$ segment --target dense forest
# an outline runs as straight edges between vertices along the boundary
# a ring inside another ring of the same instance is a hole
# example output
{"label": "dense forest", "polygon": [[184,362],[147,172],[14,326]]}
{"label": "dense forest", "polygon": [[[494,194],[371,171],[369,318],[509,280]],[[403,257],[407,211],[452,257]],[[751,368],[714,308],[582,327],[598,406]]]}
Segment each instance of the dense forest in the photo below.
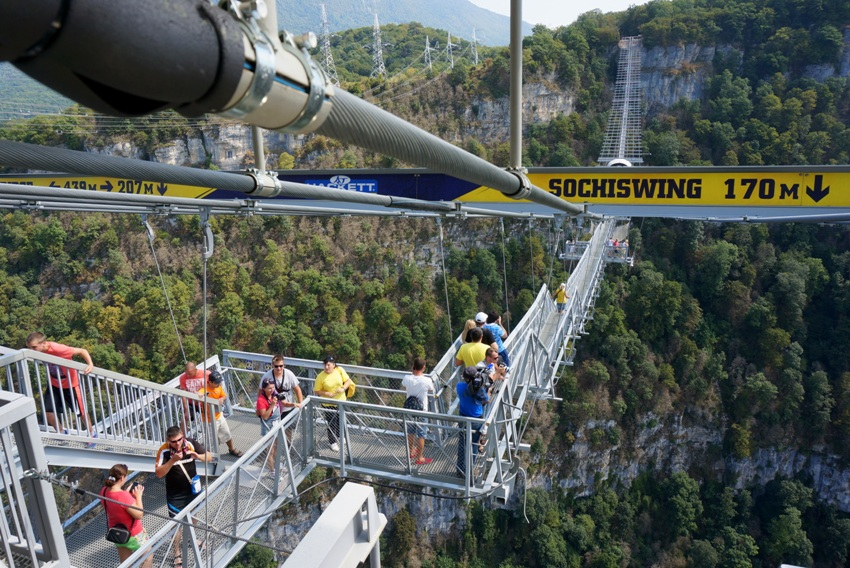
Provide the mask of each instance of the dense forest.
{"label": "dense forest", "polygon": [[[588,336],[580,341],[578,358],[557,383],[561,402],[538,406],[530,429],[527,502],[508,512],[472,502],[457,534],[424,534],[414,505],[393,516],[384,540],[385,562],[391,566],[468,567],[777,566],[782,562],[807,566],[845,567],[850,551],[850,518],[817,494],[812,479],[803,474],[742,487],[728,463],[754,457],[760,449],[837,456],[850,468],[850,235],[845,227],[801,224],[754,225],[633,219],[630,241],[639,258],[634,267],[609,266]],[[316,358],[329,351],[345,362],[404,369],[413,355],[436,362],[469,314],[483,308],[521,317],[542,281],[557,285],[571,268],[552,259],[553,225],[506,221],[506,240],[493,220],[446,220],[445,291],[435,221],[332,218],[215,218],[216,254],[204,267],[197,218],[157,218],[155,246],[187,356],[202,356],[203,278],[208,278],[209,351],[228,347]],[[719,46],[704,96],[648,115],[644,135],[649,165],[847,164],[850,159],[850,80],[836,75],[819,81],[806,76],[808,66],[837,65],[846,41],[850,4],[837,0],[761,0],[757,1],[657,0],[614,14],[587,13],[572,25],[551,30],[539,25],[524,43],[526,81],[543,81],[577,93],[576,112],[527,127],[526,165],[564,166],[594,163],[602,140],[616,67],[616,42],[620,35],[642,34],[647,48],[688,43]],[[0,232],[0,344],[19,347],[30,330],[41,329],[53,339],[89,348],[97,365],[160,381],[173,377],[183,362],[142,224],[131,216],[4,212]],[[420,73],[415,63],[428,30],[413,24],[387,30],[401,45],[410,34],[409,57],[388,61],[392,79],[368,79],[358,29],[341,35],[339,54],[353,54],[343,86],[436,133],[456,135],[456,143],[496,163],[506,163],[507,143],[464,135],[466,113],[482,97],[500,98],[508,92],[508,51],[489,50],[477,67],[462,59],[453,68]],[[593,448],[628,462],[642,430],[661,426],[670,416],[717,429],[721,441],[677,470],[649,466],[627,487],[600,476],[589,496],[563,488],[559,481],[572,466],[570,450],[579,435],[587,435]],[[81,110],[74,115],[20,121],[0,127],[0,137],[81,148],[113,137],[155,147],[200,125],[178,117],[99,129],[96,118]],[[295,167],[398,165],[389,160],[315,136],[289,159]],[[447,319],[446,291],[453,321]]]}

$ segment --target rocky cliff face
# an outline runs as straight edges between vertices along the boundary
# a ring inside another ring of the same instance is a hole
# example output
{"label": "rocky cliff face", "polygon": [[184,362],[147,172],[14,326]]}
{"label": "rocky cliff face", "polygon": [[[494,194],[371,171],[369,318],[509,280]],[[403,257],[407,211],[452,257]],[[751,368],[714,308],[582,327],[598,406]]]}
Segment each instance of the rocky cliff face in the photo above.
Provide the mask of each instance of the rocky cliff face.
{"label": "rocky cliff face", "polygon": [[697,417],[673,413],[664,417],[648,415],[631,440],[620,445],[594,448],[589,434],[595,429],[612,429],[616,423],[589,421],[575,433],[575,441],[564,456],[547,456],[547,463],[562,463],[558,473],[549,471],[531,478],[530,484],[550,489],[555,485],[578,496],[591,495],[602,481],[628,487],[641,472],[652,471],[666,473],[689,470],[695,467],[711,471],[733,483],[737,489],[764,484],[778,477],[792,478],[801,473],[810,479],[817,498],[845,512],[850,511],[850,471],[838,456],[828,454],[816,448],[806,452],[788,448],[765,448],[755,451],[753,457],[737,459],[724,455],[722,427],[709,417]]}
{"label": "rocky cliff face", "polygon": [[[642,74],[641,83],[648,112],[668,108],[681,99],[693,100],[701,98],[705,91],[706,81],[713,72],[712,62],[717,54],[727,56],[739,51],[729,45],[707,46],[689,45],[658,47],[644,50],[642,54]],[[802,75],[822,82],[831,77],[850,77],[850,29],[844,29],[844,46],[836,64],[807,65]]]}
{"label": "rocky cliff face", "polygon": [[682,46],[656,47],[642,52],[642,69],[641,84],[648,112],[669,108],[680,99],[692,100],[701,98],[704,94],[705,84],[713,72],[712,62],[717,52],[730,52],[734,50],[730,47],[706,47],[691,44]]}
{"label": "rocky cliff face", "polygon": [[[547,81],[523,84],[523,125],[550,121],[560,114],[571,114],[574,110],[577,97],[576,93],[562,90]],[[509,138],[510,99],[506,97],[497,99],[474,98],[472,104],[464,113],[464,121],[469,125],[464,134],[483,140],[494,141],[503,141]]]}
{"label": "rocky cliff face", "polygon": [[[233,170],[244,169],[243,161],[248,151],[253,152],[251,127],[237,123],[213,121],[199,130],[196,134],[177,139],[170,143],[155,149],[151,155],[128,141],[118,141],[100,148],[85,148],[89,152],[151,161],[180,166],[196,166],[208,164],[214,164],[222,170]],[[267,167],[273,170],[277,166],[276,161],[281,152],[292,152],[303,143],[304,137],[263,130],[264,146],[267,152]]]}

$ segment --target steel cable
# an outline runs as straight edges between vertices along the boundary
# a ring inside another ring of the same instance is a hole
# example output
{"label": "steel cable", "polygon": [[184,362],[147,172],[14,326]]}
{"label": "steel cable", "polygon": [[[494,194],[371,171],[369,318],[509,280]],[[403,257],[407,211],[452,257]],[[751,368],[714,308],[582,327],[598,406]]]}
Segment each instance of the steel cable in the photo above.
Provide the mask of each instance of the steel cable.
{"label": "steel cable", "polygon": [[[403,120],[344,91],[336,90],[333,100],[333,109],[325,121],[316,132],[347,143],[356,145],[385,155],[397,157],[407,163],[423,166],[481,186],[496,189],[509,196],[517,194],[521,190],[519,177],[498,167],[408,123]],[[575,215],[584,212],[583,208],[563,200],[532,185],[527,199]]]}

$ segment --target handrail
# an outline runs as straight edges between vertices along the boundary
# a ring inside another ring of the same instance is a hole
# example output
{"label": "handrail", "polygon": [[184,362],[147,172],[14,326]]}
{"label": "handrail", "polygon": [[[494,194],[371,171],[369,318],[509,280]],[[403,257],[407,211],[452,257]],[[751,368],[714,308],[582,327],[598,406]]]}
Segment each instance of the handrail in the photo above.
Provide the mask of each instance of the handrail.
{"label": "handrail", "polygon": [[[87,374],[83,373],[85,364],[27,349],[9,353],[0,359],[0,368],[5,368],[6,382],[0,384],[0,389],[23,394],[34,399],[39,410],[43,442],[47,445],[64,445],[68,442],[84,443],[91,448],[97,446],[102,450],[119,451],[155,447],[165,442],[165,432],[169,426],[190,424],[193,420],[186,412],[190,405],[211,412],[219,412],[220,406],[217,400],[205,400],[196,394],[97,367]],[[78,397],[69,389],[50,388],[49,364],[59,368],[77,370],[79,378]],[[208,445],[211,453],[218,455],[218,441],[213,436]],[[78,412],[80,398],[85,412]],[[52,422],[49,414],[56,418]]]}

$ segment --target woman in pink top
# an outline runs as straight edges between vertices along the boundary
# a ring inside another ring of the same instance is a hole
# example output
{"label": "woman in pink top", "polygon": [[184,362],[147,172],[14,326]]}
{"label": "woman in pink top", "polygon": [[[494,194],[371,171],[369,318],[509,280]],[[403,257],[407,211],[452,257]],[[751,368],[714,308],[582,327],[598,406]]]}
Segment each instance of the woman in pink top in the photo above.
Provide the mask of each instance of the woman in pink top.
{"label": "woman in pink top", "polygon": [[[130,491],[123,490],[123,486],[126,482],[128,470],[127,466],[123,464],[115,464],[110,470],[100,495],[107,498],[102,500],[107,517],[107,525],[110,529],[120,523],[129,528],[130,538],[126,544],[115,544],[121,563],[127,559],[147,541],[147,534],[142,523],[144,486],[135,483]],[[152,563],[150,557],[142,566],[150,567]]]}

